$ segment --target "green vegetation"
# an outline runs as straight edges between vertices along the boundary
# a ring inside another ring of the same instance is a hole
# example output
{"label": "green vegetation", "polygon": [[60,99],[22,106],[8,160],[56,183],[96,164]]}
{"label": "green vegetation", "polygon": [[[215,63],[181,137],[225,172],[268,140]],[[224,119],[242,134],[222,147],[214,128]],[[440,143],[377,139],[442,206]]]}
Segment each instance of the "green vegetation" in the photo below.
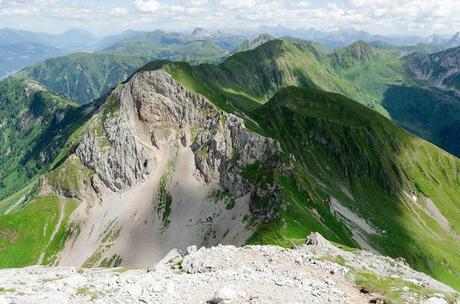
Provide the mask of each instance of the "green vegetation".
{"label": "green vegetation", "polygon": [[14,209],[23,207],[23,204],[27,203],[30,199],[30,198],[34,196],[36,191],[38,187],[38,182],[33,182],[19,191],[15,193],[9,197],[4,199],[0,201],[0,214],[4,214],[6,212],[11,213]]}
{"label": "green vegetation", "polygon": [[118,255],[113,255],[112,257],[108,258],[107,257],[102,260],[99,265],[99,267],[107,267],[105,268],[113,267],[117,267],[121,264],[122,260],[122,258]]}
{"label": "green vegetation", "polygon": [[[280,187],[282,204],[274,210],[277,216],[271,221],[260,220],[269,208],[270,197],[253,197],[251,204],[252,218],[246,223],[257,228],[248,243],[275,244],[287,247],[303,243],[308,233],[316,230],[330,240],[348,247],[359,247],[358,240],[353,238],[354,227],[332,211],[334,201],[365,221],[375,232],[359,231],[364,235],[363,240],[382,253],[394,257],[403,256],[411,266],[453,286],[460,290],[460,200],[460,160],[398,127],[381,113],[393,119],[406,128],[436,142],[442,129],[453,123],[458,115],[457,98],[453,94],[424,87],[407,69],[408,59],[399,57],[399,52],[382,50],[361,42],[328,54],[314,44],[289,40],[272,40],[252,50],[233,55],[219,65],[205,64],[194,66],[184,63],[157,61],[144,66],[141,71],[163,68],[190,90],[205,96],[218,108],[242,117],[250,129],[278,141],[281,145],[283,165],[277,169],[269,168],[258,162],[242,168],[246,179],[269,195],[271,186]],[[79,107],[29,81],[13,78],[1,83],[7,93],[0,90],[0,104],[5,106],[5,114],[1,111],[0,148],[0,198],[9,197],[0,204],[0,210],[5,210],[25,194],[40,174],[49,170],[46,176],[51,186],[65,193],[78,194],[79,187],[88,182],[92,172],[70,156],[85,130],[92,127],[102,137],[104,130],[100,122],[119,110],[119,101],[113,95],[90,106]],[[60,199],[50,196],[37,198],[27,205],[14,209],[14,213],[0,217],[1,249],[0,266],[6,267],[27,265],[36,261],[42,249],[46,248],[45,261],[49,264],[71,230],[63,228],[49,244],[51,230],[56,224]],[[176,165],[173,158],[162,176],[153,203],[165,230],[169,226],[172,209],[172,196],[167,189]],[[84,264],[88,267],[114,265],[120,261],[116,256],[101,258],[118,233],[110,228],[102,237],[103,243]],[[447,227],[429,213],[424,205],[429,198],[449,223]],[[218,201],[224,201],[227,209],[234,208],[236,200],[226,192],[216,191],[213,195]],[[394,283],[383,279],[367,288],[382,290]],[[359,274],[359,282],[364,286],[369,279],[365,274]],[[453,137],[456,129],[452,127],[443,133]],[[397,300],[398,294],[386,294],[390,300]],[[215,232],[209,230],[207,238],[215,237]],[[202,149],[197,153],[203,157],[208,150]],[[66,200],[66,213],[72,210]],[[22,188],[22,193],[9,196]],[[356,102],[342,95],[355,98]],[[442,114],[445,122],[440,123]]]}
{"label": "green vegetation", "polygon": [[188,35],[155,31],[124,39],[104,51],[95,53],[76,53],[46,60],[40,63],[29,66],[20,73],[22,77],[36,81],[67,98],[81,104],[86,104],[106,94],[119,83],[124,81],[134,72],[148,62],[155,59],[181,60],[192,63],[219,62],[229,55],[231,50],[239,43],[239,39],[228,37],[202,39]]}
{"label": "green vegetation", "polygon": [[[368,242],[382,253],[395,257],[404,256],[412,266],[460,289],[459,245],[456,239],[459,232],[456,223],[460,222],[459,213],[460,165],[459,160],[397,127],[386,118],[340,95],[312,89],[308,90],[291,87],[280,89],[289,84],[309,86],[285,74],[295,70],[291,64],[282,71],[272,70],[278,65],[275,59],[291,56],[293,48],[308,47],[294,45],[284,41],[271,41],[252,51],[235,55],[218,66],[202,65],[195,68],[182,63],[160,63],[162,67],[188,88],[206,96],[218,107],[246,118],[247,123],[253,130],[280,141],[284,153],[283,158],[293,168],[287,172],[267,171],[255,164],[245,168],[245,176],[252,182],[263,182],[263,178],[276,181],[283,191],[283,208],[278,211],[280,219],[258,225],[258,229],[248,242],[290,246],[302,243],[309,232],[318,231],[332,241],[353,247],[358,246],[348,226],[331,212],[329,202],[332,197],[377,228],[380,233],[368,236]],[[378,50],[359,44],[350,50],[353,55],[346,60],[340,59],[344,77],[352,79],[351,73],[366,75],[359,67],[376,66],[376,60],[387,61],[391,53],[375,54]],[[446,234],[438,223],[427,213],[413,208],[408,193],[417,193],[421,203],[428,196],[451,224],[454,230]],[[367,76],[375,83],[388,76],[387,82],[398,81],[398,62],[393,69],[390,64],[388,75]],[[371,83],[365,83],[361,86],[371,93],[362,96],[376,96],[369,98],[378,104],[378,97],[388,89],[383,87],[370,90]],[[262,198],[256,204],[263,208],[268,199]],[[279,91],[268,103],[261,105],[275,91]],[[228,95],[229,89],[239,94]]]}
{"label": "green vegetation", "polygon": [[77,53],[61,57],[49,59],[41,63],[36,64],[26,68],[21,74],[25,77],[30,78],[44,85],[54,91],[80,104],[85,104],[90,102],[105,94],[119,83],[123,81],[137,69],[149,61],[150,57],[117,55],[97,53]]}
{"label": "green vegetation", "polygon": [[163,59],[187,61],[192,63],[217,62],[228,55],[229,53],[225,45],[220,44],[216,39],[198,39],[191,36],[175,33],[168,33],[157,30],[157,31],[147,33],[126,39],[119,42],[104,51],[104,53],[108,53],[118,55],[132,55],[141,56],[153,59]]}
{"label": "green vegetation", "polygon": [[[384,233],[369,236],[369,242],[382,253],[395,257],[403,255],[414,268],[427,272],[456,287],[460,287],[459,245],[456,240],[460,232],[456,224],[460,222],[459,211],[460,161],[428,143],[413,136],[397,127],[384,117],[340,95],[314,90],[306,90],[298,88],[288,88],[280,91],[272,100],[256,111],[257,120],[264,133],[279,140],[284,151],[294,154],[295,160],[288,160],[294,168],[289,172],[275,174],[275,178],[283,188],[286,210],[282,210],[280,220],[265,224],[255,233],[250,242],[273,242],[286,246],[302,241],[309,231],[319,231],[329,239],[347,245],[353,245],[349,228],[332,216],[328,204],[330,196],[335,198]],[[446,233],[441,226],[425,212],[414,209],[406,193],[417,193],[421,204],[424,197],[429,197],[451,224],[453,231]]]}
{"label": "green vegetation", "polygon": [[[59,198],[55,196],[52,195],[48,196],[38,196],[22,209],[0,217],[0,248],[1,252],[0,259],[0,267],[20,267],[35,264],[38,260],[40,255],[44,253],[44,263],[51,263],[55,254],[62,249],[67,234],[65,233],[67,224],[68,216],[75,209],[76,205],[73,201]],[[56,226],[59,222],[61,207],[64,214],[63,219],[58,231],[52,240],[50,239]]]}
{"label": "green vegetation", "polygon": [[[399,50],[377,48],[365,42],[359,41],[345,48],[339,49],[327,54],[319,45],[298,40],[285,39],[269,41],[252,50],[236,53],[218,65],[206,64],[191,66],[185,63],[170,63],[166,61],[157,61],[144,66],[141,70],[157,69],[162,67],[188,88],[207,97],[220,108],[228,112],[238,114],[246,119],[246,123],[252,130],[257,128],[248,116],[281,89],[290,86],[319,89],[342,94],[359,102],[393,120],[408,130],[438,145],[456,155],[460,155],[460,141],[452,140],[458,129],[460,108],[460,99],[452,93],[432,88],[433,84],[419,81],[410,70],[409,64],[423,64],[424,61],[414,54],[404,58]],[[447,85],[454,87],[460,78],[455,74],[452,78],[445,81]],[[431,63],[437,67],[439,63]],[[443,73],[441,68],[437,73]],[[443,113],[448,116],[442,118]]]}
{"label": "green vegetation", "polygon": [[430,53],[440,52],[448,48],[447,46],[439,45],[435,44],[419,43],[415,45],[409,46],[405,46],[395,45],[381,41],[377,41],[370,43],[376,48],[385,50],[398,51],[404,53],[412,53],[416,52],[419,53],[432,54]]}
{"label": "green vegetation", "polygon": [[225,205],[227,210],[230,210],[234,208],[236,204],[236,200],[234,196],[229,192],[227,191],[223,191],[219,189],[215,189],[212,193],[212,197],[214,198],[216,202],[223,202]]}
{"label": "green vegetation", "polygon": [[428,298],[438,295],[443,294],[450,303],[455,303],[455,299],[451,294],[447,294],[440,291],[417,285],[413,283],[396,278],[390,277],[381,277],[368,272],[357,272],[354,279],[356,284],[361,288],[361,291],[367,293],[376,292],[383,295],[384,303],[389,304],[404,303],[405,298],[408,294],[412,295],[418,301],[422,301]]}
{"label": "green vegetation", "polygon": [[49,91],[35,82],[17,77],[6,79],[0,83],[0,126],[0,199],[3,199],[22,189],[27,185],[33,183],[39,175],[46,171],[61,149],[69,136],[89,118],[92,113],[85,107],[79,107],[65,99]]}
{"label": "green vegetation", "polygon": [[49,184],[56,190],[68,197],[77,197],[81,195],[80,191],[84,190],[85,186],[87,187],[91,186],[91,178],[94,173],[92,170],[82,165],[78,158],[74,157],[67,159],[63,164],[56,169],[46,174],[46,178]]}
{"label": "green vegetation", "polygon": [[166,230],[170,222],[169,218],[171,211],[172,200],[172,196],[168,190],[168,184],[170,181],[174,172],[177,158],[177,152],[174,159],[170,160],[167,165],[164,174],[161,176],[158,187],[158,190],[154,199],[155,205],[155,209],[157,213],[160,217],[163,223],[162,231]]}

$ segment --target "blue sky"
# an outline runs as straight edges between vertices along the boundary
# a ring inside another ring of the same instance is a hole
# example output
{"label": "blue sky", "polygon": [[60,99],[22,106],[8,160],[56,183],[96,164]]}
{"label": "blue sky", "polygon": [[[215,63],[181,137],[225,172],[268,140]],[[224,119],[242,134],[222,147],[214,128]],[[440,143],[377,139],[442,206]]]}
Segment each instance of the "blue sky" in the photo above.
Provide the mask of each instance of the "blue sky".
{"label": "blue sky", "polygon": [[100,35],[114,33],[127,29],[137,29],[146,30],[159,28],[169,30],[190,30],[196,26],[211,28],[227,28],[256,27],[260,25],[282,25],[295,28],[310,28],[327,29],[351,27],[377,34],[416,34],[420,35],[441,34],[452,34],[460,29],[460,0],[336,0],[332,1],[304,0],[295,1],[291,0],[85,0],[0,0],[0,27],[9,27],[39,31],[58,33],[70,28],[83,28]]}

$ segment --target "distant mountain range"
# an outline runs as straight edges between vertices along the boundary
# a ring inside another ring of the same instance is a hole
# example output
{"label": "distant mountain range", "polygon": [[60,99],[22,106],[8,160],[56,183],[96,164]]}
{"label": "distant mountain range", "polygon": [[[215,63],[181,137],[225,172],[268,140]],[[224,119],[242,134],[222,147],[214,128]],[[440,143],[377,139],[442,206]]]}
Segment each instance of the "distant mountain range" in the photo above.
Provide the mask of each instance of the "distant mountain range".
{"label": "distant mountain range", "polygon": [[346,46],[358,40],[372,42],[375,47],[409,53],[416,52],[431,53],[460,45],[460,33],[450,36],[444,36],[434,35],[425,37],[419,36],[391,36],[375,35],[349,28],[324,31],[315,29],[293,29],[282,26],[261,26],[255,29],[231,30],[217,30],[213,31],[198,27],[187,33],[174,33],[157,30],[151,31],[128,30],[119,34],[102,37],[97,37],[89,32],[81,29],[70,29],[61,34],[40,33],[6,28],[0,30],[0,79],[18,71],[27,66],[43,60],[76,52],[86,52],[103,51],[111,54],[129,56],[133,55],[145,57],[151,59],[161,59],[182,60],[194,63],[209,62],[218,62],[234,52],[252,48],[266,41],[268,37],[276,38],[289,37],[317,42],[327,49],[332,49]]}
{"label": "distant mountain range", "polygon": [[129,30],[116,35],[99,38],[86,31],[77,29],[69,30],[59,35],[55,35],[44,33],[37,33],[12,29],[0,29],[0,79],[18,71],[27,66],[43,60],[76,52],[93,52],[101,51],[105,54],[128,56],[140,56],[150,60],[157,59],[183,60],[196,63],[207,62],[216,62],[221,60],[232,53],[246,38],[241,35],[218,31],[212,33],[202,28],[196,28],[191,34],[175,33],[170,33],[158,30],[149,32]]}
{"label": "distant mountain range", "polygon": [[262,33],[266,33],[278,38],[287,36],[321,43],[325,48],[334,48],[343,47],[360,40],[370,42],[379,41],[398,46],[407,46],[420,44],[441,45],[446,48],[460,46],[460,31],[451,36],[431,35],[431,36],[401,35],[375,35],[364,31],[356,30],[351,28],[324,30],[318,30],[313,28],[305,29],[295,29],[279,25],[277,26],[261,26],[254,29],[240,31],[245,35],[249,37],[255,37]]}

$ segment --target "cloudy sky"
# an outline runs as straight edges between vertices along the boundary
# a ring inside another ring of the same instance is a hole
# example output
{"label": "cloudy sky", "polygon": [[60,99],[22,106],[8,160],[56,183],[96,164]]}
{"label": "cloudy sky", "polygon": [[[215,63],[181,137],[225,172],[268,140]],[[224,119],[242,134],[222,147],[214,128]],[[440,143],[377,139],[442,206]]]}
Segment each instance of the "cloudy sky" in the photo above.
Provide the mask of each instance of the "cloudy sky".
{"label": "cloudy sky", "polygon": [[330,1],[310,0],[295,1],[291,0],[0,0],[0,27],[8,27],[57,33],[70,28],[83,28],[100,35],[115,33],[125,29],[140,29],[144,30],[160,28],[170,30],[186,30],[198,26],[210,28],[230,28],[253,27],[260,25],[282,25],[294,28],[305,28],[314,27],[320,29],[353,27],[376,34],[417,34],[421,35],[438,34],[451,34],[460,30],[460,0],[334,0]]}

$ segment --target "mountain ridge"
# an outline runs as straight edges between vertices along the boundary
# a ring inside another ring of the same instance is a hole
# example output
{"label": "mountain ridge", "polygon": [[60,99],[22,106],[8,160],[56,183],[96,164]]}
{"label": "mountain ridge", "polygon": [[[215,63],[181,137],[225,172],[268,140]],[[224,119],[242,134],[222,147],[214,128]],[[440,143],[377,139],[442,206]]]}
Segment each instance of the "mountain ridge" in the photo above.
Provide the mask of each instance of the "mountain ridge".
{"label": "mountain ridge", "polygon": [[[454,286],[458,286],[455,249],[456,231],[460,161],[428,143],[401,129],[377,113],[341,95],[318,90],[288,87],[278,91],[270,101],[253,112],[240,109],[232,114],[221,112],[218,95],[201,95],[183,79],[184,74],[167,73],[181,64],[148,64],[110,94],[101,109],[73,136],[51,170],[42,178],[39,199],[47,198],[59,203],[59,196],[79,202],[59,241],[64,247],[54,247],[46,261],[51,264],[98,266],[105,259],[115,258],[123,265],[139,265],[165,254],[152,244],[166,241],[163,251],[170,246],[186,247],[192,243],[213,245],[218,242],[238,244],[276,244],[288,247],[302,242],[308,231],[319,231],[332,241],[378,251],[391,256],[404,256],[410,265]],[[138,256],[127,249],[125,241],[135,247],[153,243]],[[184,201],[198,202],[192,215]],[[149,236],[140,233],[148,225]],[[253,131],[246,129],[244,120],[248,123]],[[16,211],[18,217],[26,209]]]}

